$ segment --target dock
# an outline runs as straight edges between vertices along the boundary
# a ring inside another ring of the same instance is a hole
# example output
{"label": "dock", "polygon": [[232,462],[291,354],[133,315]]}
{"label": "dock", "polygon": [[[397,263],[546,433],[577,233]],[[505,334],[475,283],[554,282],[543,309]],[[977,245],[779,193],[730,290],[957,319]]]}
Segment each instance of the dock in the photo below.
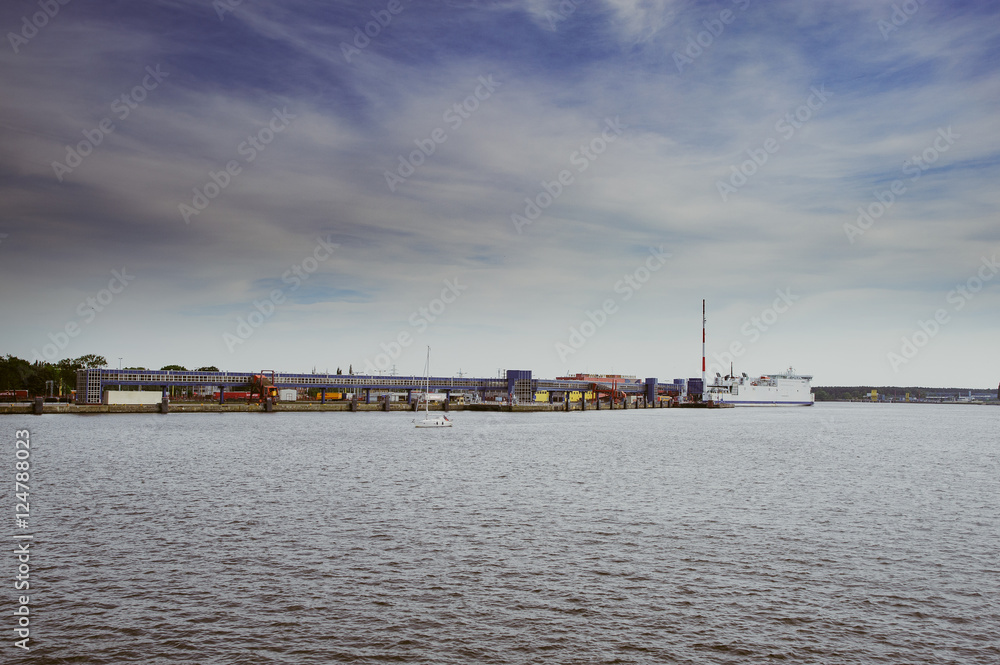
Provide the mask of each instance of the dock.
{"label": "dock", "polygon": [[[78,415],[99,414],[225,413],[320,412],[404,412],[423,411],[423,407],[415,410],[414,405],[403,402],[384,402],[365,403],[356,400],[321,403],[313,401],[278,402],[271,404],[230,401],[223,403],[212,402],[168,401],[157,404],[85,404],[61,402],[0,403],[0,415],[25,414],[74,414]],[[496,402],[465,404],[431,404],[428,410],[449,412],[472,411],[528,413],[526,412],[546,412],[631,410],[649,408],[676,408],[690,405],[662,403],[655,407],[651,404],[643,406],[641,400],[627,407],[621,405],[613,406],[603,402],[599,408],[591,401],[585,405],[579,402],[507,404]],[[716,404],[714,409],[731,405]]]}

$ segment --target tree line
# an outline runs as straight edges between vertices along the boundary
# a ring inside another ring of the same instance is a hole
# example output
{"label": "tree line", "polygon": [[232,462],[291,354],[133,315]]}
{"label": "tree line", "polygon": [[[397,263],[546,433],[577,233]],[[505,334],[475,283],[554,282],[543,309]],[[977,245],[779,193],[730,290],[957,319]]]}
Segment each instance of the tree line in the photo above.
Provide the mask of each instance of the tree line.
{"label": "tree line", "polygon": [[107,367],[107,360],[102,356],[90,354],[73,359],[65,359],[54,362],[38,361],[32,362],[9,354],[5,357],[0,357],[0,391],[27,390],[30,395],[47,395],[49,391],[47,386],[52,382],[52,393],[57,394],[65,394],[76,387],[76,371],[84,369]]}
{"label": "tree line", "polygon": [[876,390],[878,396],[894,399],[903,400],[908,393],[911,399],[925,399],[929,391],[934,393],[951,392],[958,394],[966,394],[969,389],[914,387],[876,386],[825,386],[812,388],[816,401],[856,400],[871,400],[871,390]]}
{"label": "tree line", "polygon": [[[76,371],[85,369],[104,368],[108,366],[106,358],[99,355],[89,354],[73,359],[68,358],[54,362],[37,361],[32,362],[9,354],[5,357],[0,356],[0,392],[26,390],[32,396],[40,396],[49,395],[49,381],[52,387],[52,393],[66,395],[76,387]],[[189,371],[185,367],[178,365],[166,365],[160,370]],[[193,371],[220,371],[214,366],[198,367]],[[124,369],[145,370],[146,368],[135,367]]]}

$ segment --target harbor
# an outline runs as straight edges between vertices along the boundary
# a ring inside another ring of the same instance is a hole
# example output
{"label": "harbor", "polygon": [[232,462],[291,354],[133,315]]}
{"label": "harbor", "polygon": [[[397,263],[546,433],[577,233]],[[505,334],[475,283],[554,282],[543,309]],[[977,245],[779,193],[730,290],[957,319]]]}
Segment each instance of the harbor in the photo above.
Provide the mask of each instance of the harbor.
{"label": "harbor", "polygon": [[729,408],[735,406],[811,406],[815,400],[810,388],[811,375],[797,375],[792,368],[775,375],[754,377],[716,374],[709,383],[706,368],[705,300],[702,301],[702,377],[661,381],[656,377],[638,378],[634,375],[581,373],[549,379],[534,377],[531,369],[501,370],[496,377],[430,377],[430,346],[424,376],[367,375],[318,373],[302,374],[262,370],[255,372],[219,371],[215,368],[197,370],[118,368],[92,367],[76,371],[76,387],[68,403],[47,403],[44,397],[35,396],[33,403],[4,407],[0,413],[46,413],[95,413],[265,411],[369,411],[418,410],[422,402],[427,412],[433,400],[437,410],[530,411],[569,411],[664,408]]}
{"label": "harbor", "polygon": [[[689,399],[683,388],[685,383],[655,384],[657,392],[655,399],[648,399],[646,393],[637,392],[633,383],[629,389],[599,385],[577,386],[571,381],[553,388],[550,382],[542,382],[548,390],[533,393],[536,399],[519,399],[508,394],[506,399],[466,401],[467,392],[454,386],[440,388],[443,392],[430,394],[427,402],[410,387],[395,392],[387,389],[381,377],[351,377],[354,393],[343,392],[344,386],[318,388],[319,398],[310,398],[308,389],[301,389],[306,397],[300,400],[298,389],[291,400],[277,397],[305,375],[275,375],[282,383],[266,382],[262,392],[225,390],[242,384],[223,385],[207,399],[174,398],[169,395],[171,389],[190,385],[184,378],[172,377],[156,390],[142,390],[150,387],[150,383],[135,383],[136,390],[100,390],[101,401],[55,401],[37,397],[32,401],[0,403],[0,414],[36,414],[192,413],[259,412],[384,412],[428,410],[433,411],[544,412],[601,411],[659,408],[731,408],[730,404]],[[115,371],[106,378],[123,387],[129,383]],[[393,379],[406,382],[419,381],[420,377],[403,377]],[[240,375],[225,374],[228,381]],[[485,393],[492,396],[496,385]],[[446,381],[438,378],[439,387]]]}

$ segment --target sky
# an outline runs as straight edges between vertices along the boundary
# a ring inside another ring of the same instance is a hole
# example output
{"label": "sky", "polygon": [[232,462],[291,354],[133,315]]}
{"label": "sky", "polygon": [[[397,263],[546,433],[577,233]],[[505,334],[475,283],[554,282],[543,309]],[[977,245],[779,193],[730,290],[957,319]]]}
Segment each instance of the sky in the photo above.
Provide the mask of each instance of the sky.
{"label": "sky", "polygon": [[993,386],[1000,380],[1000,224],[1000,6],[992,2],[561,0],[319,2],[307,0],[10,1],[0,8],[0,282],[0,353],[51,361],[96,352],[116,366],[211,365],[235,371],[422,373],[429,345],[432,375],[495,376],[504,369],[529,369],[544,379],[581,371],[668,379],[701,375],[702,299],[706,301],[708,372],[768,374],[792,367],[818,385]]}

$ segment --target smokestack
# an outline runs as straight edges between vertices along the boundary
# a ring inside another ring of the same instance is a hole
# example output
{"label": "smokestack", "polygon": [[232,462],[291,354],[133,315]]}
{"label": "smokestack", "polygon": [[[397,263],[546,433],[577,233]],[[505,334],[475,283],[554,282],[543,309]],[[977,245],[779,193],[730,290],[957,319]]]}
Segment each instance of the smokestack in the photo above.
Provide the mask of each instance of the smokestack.
{"label": "smokestack", "polygon": [[702,376],[702,385],[703,389],[702,398],[704,401],[704,397],[707,386],[706,379],[706,335],[705,331],[706,327],[705,306],[705,300],[703,299],[703,341]]}

